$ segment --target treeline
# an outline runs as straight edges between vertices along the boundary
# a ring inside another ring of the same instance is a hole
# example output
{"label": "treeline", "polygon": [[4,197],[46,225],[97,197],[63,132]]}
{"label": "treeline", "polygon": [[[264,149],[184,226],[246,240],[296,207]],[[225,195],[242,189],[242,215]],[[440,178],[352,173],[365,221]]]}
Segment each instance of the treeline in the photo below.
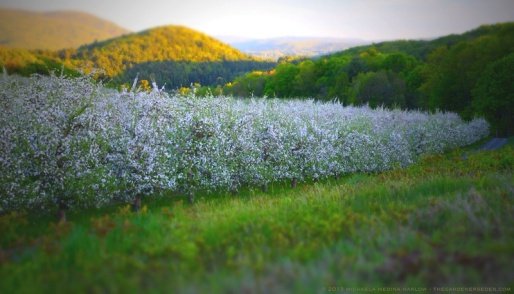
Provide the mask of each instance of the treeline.
{"label": "treeline", "polygon": [[222,93],[221,88],[227,83],[242,75],[256,70],[267,71],[273,68],[278,63],[274,62],[251,60],[197,62],[189,61],[154,61],[134,64],[117,75],[112,77],[100,68],[93,66],[86,68],[79,66],[89,61],[85,60],[78,60],[71,57],[76,54],[76,50],[72,49],[58,51],[14,49],[0,46],[0,73],[4,67],[9,74],[17,74],[23,76],[29,76],[33,74],[40,74],[47,75],[52,72],[59,75],[78,76],[83,72],[90,73],[95,69],[99,70],[94,76],[108,85],[114,87],[131,85],[137,76],[143,87],[150,87],[150,82],[156,82],[160,87],[164,86],[168,90],[176,90],[189,91],[192,86],[201,87],[205,94],[213,88],[218,88],[217,92],[208,93]]}
{"label": "treeline", "polygon": [[368,103],[372,106],[385,105],[385,106],[416,107],[417,102],[412,93],[414,89],[408,81],[413,80],[411,76],[415,74],[422,62],[413,57],[403,53],[383,54],[375,48],[369,48],[354,56],[348,55],[328,57],[316,60],[309,59],[298,62],[282,62],[273,70],[266,72],[253,72],[237,79],[232,83],[226,86],[227,93],[239,96],[250,96],[248,95],[291,98],[296,97],[304,97],[315,98],[319,100],[338,100],[346,104],[363,104]]}
{"label": "treeline", "polygon": [[23,49],[13,49],[0,46],[0,70],[5,69],[8,74],[17,74],[23,76],[29,76],[33,74],[38,74],[47,75],[53,72],[57,74],[61,73],[70,76],[77,76],[81,74],[69,66],[64,65],[64,63],[58,59],[42,54],[37,51],[31,51]]}
{"label": "treeline", "polygon": [[231,80],[248,72],[256,70],[270,70],[277,64],[273,62],[246,61],[228,61],[206,62],[173,61],[153,62],[142,63],[135,65],[113,79],[114,84],[130,84],[137,76],[139,80],[153,81],[169,90],[184,88],[188,88],[192,85],[201,85],[215,87],[221,87]]}
{"label": "treeline", "polygon": [[396,107],[407,109],[424,109],[431,110],[440,109],[457,112],[467,119],[477,115],[483,115],[490,121],[497,132],[504,134],[513,134],[514,118],[514,35],[514,22],[480,27],[465,34],[448,36],[431,41],[395,41],[354,48],[335,54],[316,59],[281,62],[274,70],[253,72],[239,78],[225,86],[224,92],[236,96],[307,97],[322,100],[337,100],[345,104]]}

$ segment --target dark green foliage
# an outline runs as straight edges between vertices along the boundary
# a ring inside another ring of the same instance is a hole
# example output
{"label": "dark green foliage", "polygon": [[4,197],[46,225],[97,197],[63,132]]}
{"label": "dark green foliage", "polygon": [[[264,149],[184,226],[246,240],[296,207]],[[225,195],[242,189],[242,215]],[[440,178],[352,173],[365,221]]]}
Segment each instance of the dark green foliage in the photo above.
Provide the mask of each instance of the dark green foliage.
{"label": "dark green foliage", "polygon": [[431,53],[427,61],[427,77],[422,89],[428,95],[430,108],[438,108],[458,112],[462,114],[466,117],[471,117],[473,114],[471,106],[472,97],[471,93],[483,71],[489,64],[507,55],[513,51],[514,45],[514,25],[510,25],[511,31],[511,35],[502,35],[502,30],[467,41],[460,42],[451,47],[441,47]]}
{"label": "dark green foliage", "polygon": [[487,117],[486,118],[501,135],[510,135],[514,134],[514,52],[507,56],[489,65],[485,71],[481,75],[473,91],[473,107],[477,114]]}
{"label": "dark green foliage", "polygon": [[[263,86],[265,95],[280,97],[303,97],[324,100],[336,99],[347,104],[369,104],[374,107],[379,105],[412,109],[441,110],[457,112],[467,119],[477,115],[483,115],[490,119],[497,118],[492,125],[504,134],[508,124],[512,125],[505,117],[513,117],[509,112],[495,113],[491,105],[500,105],[496,102],[486,103],[487,99],[505,100],[502,105],[510,103],[505,93],[509,93],[513,79],[507,74],[496,83],[489,82],[488,86],[480,86],[482,90],[473,91],[479,83],[486,84],[482,73],[491,64],[514,52],[514,22],[480,27],[464,34],[447,36],[428,41],[395,41],[357,47],[312,60],[293,60],[283,59],[275,70],[260,75],[249,74],[234,81],[225,91],[232,94],[251,93],[260,93]],[[473,108],[472,101],[478,94],[482,101]],[[487,98],[485,93],[498,97],[503,96],[506,98]],[[259,90],[252,89],[252,85],[258,86]]]}
{"label": "dark green foliage", "polygon": [[[250,74],[238,79],[227,89],[228,93],[236,94],[233,90],[237,89],[241,95],[240,88],[246,88],[245,93],[260,93],[250,87],[258,78],[260,87],[264,84],[264,94],[273,97],[307,97],[322,100],[331,100],[336,99],[345,103],[364,104],[368,102],[375,106],[379,105],[407,107],[407,94],[416,90],[406,87],[406,80],[409,75],[419,63],[417,59],[402,53],[384,54],[371,47],[355,56],[347,55],[335,56],[312,60],[304,60],[292,62],[282,62],[274,70],[264,74]],[[411,98],[410,103],[416,103],[417,99]],[[364,81],[365,77],[373,77],[369,80]],[[382,99],[382,94],[388,95]],[[243,83],[244,87],[237,85]]]}
{"label": "dark green foliage", "polygon": [[425,60],[431,52],[440,47],[451,47],[461,42],[469,41],[486,35],[496,34],[503,37],[512,36],[512,32],[514,23],[503,23],[505,24],[484,25],[465,33],[457,35],[455,34],[445,36],[431,40],[406,40],[388,41],[370,45],[356,47],[340,52],[332,54],[331,56],[339,56],[348,54],[355,55],[372,47],[383,53],[392,53],[401,52],[421,60]]}
{"label": "dark green foliage", "polygon": [[372,107],[381,106],[381,105],[391,107],[400,107],[404,108],[406,105],[406,88],[405,81],[399,77],[395,72],[382,70],[378,72],[371,72],[358,75],[354,81],[353,86],[353,98],[350,102],[357,105],[368,104]]}
{"label": "dark green foliage", "polygon": [[225,87],[225,92],[228,92],[235,96],[242,97],[252,97],[250,96],[263,97],[265,94],[265,85],[269,76],[270,75],[266,73],[261,71],[254,71],[242,77],[237,78],[233,83],[228,83]]}
{"label": "dark green foliage", "polygon": [[293,97],[295,93],[294,86],[294,82],[295,78],[299,72],[299,66],[289,63],[282,63],[277,66],[275,70],[275,74],[271,76],[268,82],[265,87],[265,95],[273,97]]}
{"label": "dark green foliage", "polygon": [[118,76],[113,79],[117,83],[131,83],[139,73],[139,79],[153,80],[160,86],[166,85],[166,89],[177,89],[183,87],[188,87],[192,84],[197,83],[208,86],[222,86],[237,77],[253,70],[269,70],[276,64],[272,62],[241,61],[194,62],[179,61],[165,61],[161,62],[148,62],[135,65]]}
{"label": "dark green foliage", "polygon": [[382,67],[387,70],[391,71],[398,74],[411,72],[418,62],[415,58],[406,54],[402,53],[394,53],[386,56],[382,63]]}
{"label": "dark green foliage", "polygon": [[367,65],[363,59],[358,56],[354,56],[351,60],[346,66],[346,71],[348,75],[349,78],[352,79],[358,75],[360,73],[364,73],[368,71],[369,71],[369,69]]}

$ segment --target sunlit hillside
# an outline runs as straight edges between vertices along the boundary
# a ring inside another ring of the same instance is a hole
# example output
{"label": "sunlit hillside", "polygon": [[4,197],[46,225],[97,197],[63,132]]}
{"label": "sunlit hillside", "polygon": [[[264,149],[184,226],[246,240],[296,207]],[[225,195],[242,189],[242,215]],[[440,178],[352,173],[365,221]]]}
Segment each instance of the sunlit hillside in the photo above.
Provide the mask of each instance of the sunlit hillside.
{"label": "sunlit hillside", "polygon": [[104,70],[108,76],[114,76],[136,64],[147,62],[174,61],[206,62],[217,61],[225,61],[252,60],[253,58],[246,54],[203,33],[181,26],[164,26],[137,33],[130,34],[103,42],[96,43],[79,48],[74,58],[79,60],[88,61],[90,65]]}

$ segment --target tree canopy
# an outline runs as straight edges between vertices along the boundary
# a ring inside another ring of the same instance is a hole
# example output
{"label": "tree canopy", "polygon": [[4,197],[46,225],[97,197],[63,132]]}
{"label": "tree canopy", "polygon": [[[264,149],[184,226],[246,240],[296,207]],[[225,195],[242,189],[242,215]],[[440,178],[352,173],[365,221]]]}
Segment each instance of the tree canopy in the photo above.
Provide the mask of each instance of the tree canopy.
{"label": "tree canopy", "polygon": [[[331,100],[336,99],[346,104],[394,107],[413,109],[444,110],[459,112],[465,119],[470,119],[477,115],[487,116],[493,122],[493,126],[504,133],[513,134],[508,126],[512,122],[503,118],[514,117],[514,107],[506,107],[510,100],[508,95],[514,80],[507,70],[510,59],[502,59],[514,52],[514,22],[484,26],[460,35],[452,35],[429,41],[395,41],[357,47],[319,58],[281,62],[274,70],[259,74],[251,73],[237,79],[225,87],[225,92],[245,96],[251,93],[261,93],[264,88],[264,95],[276,97],[303,97],[321,100]],[[491,105],[505,105],[496,109]],[[501,117],[502,122],[494,120]]]}

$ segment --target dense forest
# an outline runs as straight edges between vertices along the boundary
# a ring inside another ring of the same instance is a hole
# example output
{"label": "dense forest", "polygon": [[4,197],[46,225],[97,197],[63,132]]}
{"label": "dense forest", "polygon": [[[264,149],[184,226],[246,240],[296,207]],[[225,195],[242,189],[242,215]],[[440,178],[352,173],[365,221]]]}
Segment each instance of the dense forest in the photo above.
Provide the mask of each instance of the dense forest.
{"label": "dense forest", "polygon": [[490,121],[497,132],[512,134],[514,123],[514,76],[512,72],[514,56],[514,23],[492,25],[484,26],[461,35],[452,35],[429,41],[394,41],[358,47],[315,59],[291,60],[283,60],[271,71],[256,71],[239,78],[224,87],[224,92],[238,96],[303,97],[307,97],[322,100],[337,100],[345,104],[396,107],[407,109],[440,109],[457,112],[468,119],[478,115],[483,115]]}
{"label": "dense forest", "polygon": [[141,80],[154,81],[159,85],[171,90],[182,88],[189,88],[196,85],[208,85],[212,87],[221,88],[228,82],[251,71],[260,70],[269,70],[277,64],[273,62],[251,61],[241,60],[243,61],[224,61],[202,62],[178,61],[149,62],[136,64],[113,79],[114,84],[127,83],[132,81],[137,77]]}
{"label": "dense forest", "polygon": [[245,54],[232,47],[202,33],[182,26],[165,26],[117,38],[80,47],[77,51],[66,54],[61,53],[61,58],[66,59],[70,58],[72,62],[87,69],[98,68],[104,70],[106,76],[113,77],[118,75],[135,65],[150,62],[175,61],[204,62],[254,60],[251,56]]}

